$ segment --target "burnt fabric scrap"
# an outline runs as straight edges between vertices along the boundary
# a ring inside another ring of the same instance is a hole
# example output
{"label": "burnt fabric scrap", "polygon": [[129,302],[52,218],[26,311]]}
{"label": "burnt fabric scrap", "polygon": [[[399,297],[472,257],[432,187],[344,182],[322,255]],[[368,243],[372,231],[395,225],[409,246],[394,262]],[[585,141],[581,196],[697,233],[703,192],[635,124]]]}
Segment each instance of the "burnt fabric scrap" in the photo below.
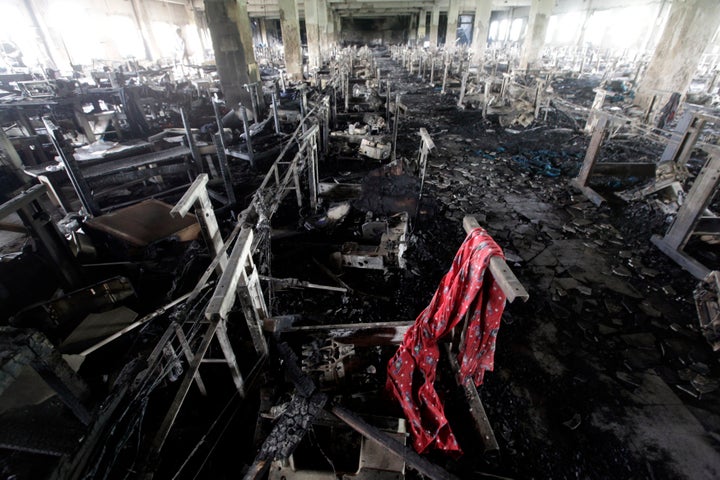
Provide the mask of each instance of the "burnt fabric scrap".
{"label": "burnt fabric scrap", "polygon": [[469,313],[469,321],[466,332],[464,345],[460,346],[458,358],[461,373],[464,378],[472,378],[476,385],[481,385],[485,370],[493,371],[495,343],[506,298],[488,268],[492,256],[504,257],[501,249],[484,229],[478,228],[470,232],[457,253],[450,269],[443,278],[430,303],[407,332],[401,345],[388,365],[387,390],[398,399],[410,424],[414,449],[421,453],[432,447],[450,452],[462,452],[444,414],[443,405],[434,387],[439,351],[438,341],[446,335]]}

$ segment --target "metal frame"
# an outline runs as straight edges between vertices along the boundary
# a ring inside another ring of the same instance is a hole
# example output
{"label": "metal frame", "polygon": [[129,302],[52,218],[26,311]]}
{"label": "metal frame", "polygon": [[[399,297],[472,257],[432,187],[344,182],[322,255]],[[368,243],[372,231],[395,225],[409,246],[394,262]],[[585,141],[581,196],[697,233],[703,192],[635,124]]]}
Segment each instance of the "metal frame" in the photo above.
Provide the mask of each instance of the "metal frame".
{"label": "metal frame", "polygon": [[[64,166],[65,170],[85,212],[90,216],[98,216],[112,208],[118,208],[125,205],[115,205],[101,209],[96,200],[93,190],[88,183],[88,179],[116,176],[121,182],[126,183],[136,181],[138,177],[144,179],[172,171],[187,171],[190,180],[197,173],[203,173],[202,160],[194,140],[193,135],[183,111],[181,113],[188,145],[150,153],[132,156],[104,164],[100,164],[82,168],[66,145],[62,134],[49,118],[43,117],[43,122],[50,138]],[[166,165],[169,161],[184,158],[185,169],[178,169],[176,165]],[[141,170],[135,170],[129,176],[127,172],[141,167],[146,167]],[[139,199],[130,203],[137,203]]]}
{"label": "metal frame", "polygon": [[[261,361],[267,356],[268,346],[262,330],[265,321],[270,317],[261,287],[259,274],[252,257],[262,237],[255,234],[255,227],[245,224],[252,218],[258,217],[257,222],[268,222],[290,190],[296,189],[299,207],[303,204],[299,178],[304,168],[311,169],[312,158],[317,158],[319,128],[316,124],[303,136],[299,135],[309,117],[316,113],[314,108],[301,122],[293,135],[300,143],[299,150],[290,163],[282,160],[293,143],[292,138],[285,146],[256,192],[250,205],[239,216],[237,229],[239,233],[229,257],[225,253],[230,241],[222,242],[214,215],[206,215],[211,208],[205,187],[208,177],[201,174],[173,209],[174,214],[185,215],[193,207],[200,209],[198,217],[208,224],[203,226],[209,232],[219,232],[212,237],[211,248],[217,255],[208,270],[201,278],[195,291],[206,284],[213,269],[219,276],[216,287],[205,310],[202,339],[194,352],[187,350],[174,325],[169,328],[165,343],[178,338],[189,364],[171,404],[151,443],[148,458],[152,459],[158,456],[170,432],[193,382],[198,383],[198,371],[201,364],[210,361],[214,363],[219,360],[204,358],[214,337],[217,339],[225,358],[222,362],[228,364],[239,395],[243,397],[245,393],[245,384],[227,334],[227,324],[230,312],[238,299],[249,329],[253,343]],[[279,174],[284,166],[284,176]],[[295,182],[295,187],[290,187],[291,182]]]}
{"label": "metal frame", "polygon": [[192,207],[195,211],[196,216],[199,220],[207,240],[208,246],[213,254],[213,258],[220,258],[216,269],[219,274],[223,272],[227,264],[227,256],[223,250],[224,244],[217,221],[207,189],[209,178],[207,174],[203,173],[197,177],[193,183],[183,195],[170,212],[171,216],[183,218],[188,214]]}
{"label": "metal frame", "polygon": [[57,273],[67,287],[74,289],[83,284],[83,278],[80,268],[65,239],[41,204],[40,199],[49,192],[44,184],[39,184],[34,186],[0,206],[0,220],[12,214],[17,213],[30,233],[38,242],[38,249],[47,255],[54,266]]}
{"label": "metal frame", "polygon": [[598,163],[601,146],[608,136],[608,131],[613,119],[607,114],[599,113],[586,153],[582,166],[577,176],[570,181],[571,185],[579,190],[594,204],[598,206],[605,202],[604,198],[588,185],[592,175],[596,173],[618,175],[624,175],[655,176],[656,167],[655,163],[607,162]]}
{"label": "metal frame", "polygon": [[[199,373],[201,363],[217,363],[218,359],[206,359],[205,357],[213,338],[217,339],[225,358],[221,362],[226,363],[230,370],[234,384],[241,399],[245,394],[244,381],[233,349],[227,333],[227,310],[220,315],[213,303],[214,296],[206,310],[205,316],[208,321],[199,346],[194,352],[185,336],[184,325],[174,323],[168,329],[174,333],[166,343],[172,349],[171,342],[176,338],[189,365],[172,403],[155,435],[151,445],[151,455],[157,455],[162,448],[182,406],[193,381],[197,384],[202,394],[206,394],[205,388]],[[246,258],[249,255],[252,237],[240,235],[232,255],[228,258],[226,252],[226,246],[222,239],[206,187],[208,180],[207,174],[201,174],[171,210],[171,215],[183,217],[188,214],[190,209],[194,208],[208,238],[208,244],[216,260],[214,269],[221,276],[217,287],[237,288],[237,271],[243,271],[247,258],[243,261],[240,269],[238,268],[237,245],[241,245]],[[236,280],[233,284],[228,283],[228,276]]]}
{"label": "metal frame", "polygon": [[707,162],[695,180],[692,187],[679,210],[673,222],[664,236],[655,235],[650,239],[661,251],[698,279],[703,279],[710,273],[710,269],[684,252],[684,248],[692,235],[720,235],[720,217],[707,215],[707,208],[720,185],[720,153],[712,152]]}
{"label": "metal frame", "polygon": [[50,387],[57,393],[59,398],[72,412],[82,424],[89,425],[91,417],[90,412],[84,403],[91,396],[86,383],[67,363],[56,349],[42,333],[17,329],[9,327],[0,327],[0,333],[3,337],[3,351],[7,353],[8,357],[3,359],[3,366],[0,370],[0,394],[17,378],[23,366],[31,366]]}
{"label": "metal frame", "polygon": [[469,74],[469,73],[470,72],[466,71],[462,74],[461,83],[459,97],[458,99],[457,106],[461,108],[465,108],[463,104],[466,91],[466,87]]}
{"label": "metal frame", "polygon": [[676,182],[685,180],[688,175],[687,164],[693,151],[697,145],[702,130],[707,122],[713,122],[720,125],[720,119],[700,112],[696,109],[685,105],[688,109],[679,121],[671,136],[664,150],[658,163],[658,177],[655,183],[643,189],[639,194],[641,198],[658,192],[671,186]]}
{"label": "metal frame", "polygon": [[421,142],[418,154],[418,166],[421,178],[420,190],[419,195],[419,199],[422,199],[424,183],[426,174],[428,154],[435,148],[435,144],[425,128],[420,128],[419,133],[421,138]]}
{"label": "metal frame", "polygon": [[584,128],[585,133],[589,134],[594,131],[602,111],[603,106],[608,92],[601,88],[595,89],[596,94],[593,101],[590,112],[586,121],[586,124]]}

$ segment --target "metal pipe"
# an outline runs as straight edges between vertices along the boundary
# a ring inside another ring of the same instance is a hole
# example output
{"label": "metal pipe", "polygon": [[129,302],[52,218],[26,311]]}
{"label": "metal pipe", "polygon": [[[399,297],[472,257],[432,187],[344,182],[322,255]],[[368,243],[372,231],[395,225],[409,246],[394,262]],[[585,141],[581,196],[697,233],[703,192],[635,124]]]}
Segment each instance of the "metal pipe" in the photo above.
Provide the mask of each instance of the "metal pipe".
{"label": "metal pipe", "polygon": [[246,108],[241,105],[240,110],[243,123],[243,126],[246,139],[246,144],[249,160],[250,158],[250,162],[254,167],[254,155],[251,138],[249,124],[247,116]]}
{"label": "metal pipe", "polygon": [[273,114],[275,130],[277,134],[281,134],[280,130],[277,103],[276,92],[273,91],[271,95],[272,101]]}

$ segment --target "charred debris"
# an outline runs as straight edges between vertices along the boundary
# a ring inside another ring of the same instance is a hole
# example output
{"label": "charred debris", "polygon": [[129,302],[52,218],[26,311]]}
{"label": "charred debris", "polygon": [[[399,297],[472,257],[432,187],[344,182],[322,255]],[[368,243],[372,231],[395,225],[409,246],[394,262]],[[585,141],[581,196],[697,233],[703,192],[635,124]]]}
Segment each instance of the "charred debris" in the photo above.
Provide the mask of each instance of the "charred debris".
{"label": "charred debris", "polygon": [[[719,282],[715,193],[718,181],[717,109],[687,102],[639,109],[631,101],[641,62],[624,65],[613,59],[556,52],[550,64],[536,70],[514,71],[498,52],[478,69],[463,51],[394,47],[336,49],[302,81],[292,81],[272,57],[259,82],[248,86],[252,109],[224,102],[217,76],[198,70],[196,80],[173,83],[139,70],[129,79],[107,74],[108,87],[76,90],[60,81],[23,84],[24,94],[0,99],[8,164],[2,226],[7,233],[1,263],[3,324],[0,328],[0,469],[4,478],[261,478],[280,479],[545,478],[710,478],[720,473]],[[460,376],[456,347],[465,335],[461,324],[442,346],[435,384],[464,454],[457,456],[413,451],[407,421],[386,388],[388,362],[435,290],[467,232],[484,226],[505,252],[487,267],[509,297],[497,340],[496,367],[480,388]]]}

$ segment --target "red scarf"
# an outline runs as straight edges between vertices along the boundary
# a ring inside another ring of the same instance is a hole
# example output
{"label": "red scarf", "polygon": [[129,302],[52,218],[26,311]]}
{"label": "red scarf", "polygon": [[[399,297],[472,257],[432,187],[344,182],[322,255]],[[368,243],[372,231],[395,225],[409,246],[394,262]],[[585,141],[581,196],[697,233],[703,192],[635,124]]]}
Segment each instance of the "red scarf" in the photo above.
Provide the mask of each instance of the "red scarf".
{"label": "red scarf", "polygon": [[419,454],[432,447],[451,452],[462,452],[445,417],[442,403],[434,387],[434,383],[439,355],[438,341],[447,334],[470,312],[470,319],[465,336],[465,342],[460,349],[458,360],[463,378],[471,377],[477,385],[481,385],[485,370],[493,371],[495,344],[506,297],[487,269],[492,256],[504,257],[501,249],[483,228],[475,228],[467,237],[457,253],[451,268],[443,278],[429,305],[417,318],[414,325],[406,332],[403,342],[388,365],[387,389],[398,399],[410,424],[414,448]]}

